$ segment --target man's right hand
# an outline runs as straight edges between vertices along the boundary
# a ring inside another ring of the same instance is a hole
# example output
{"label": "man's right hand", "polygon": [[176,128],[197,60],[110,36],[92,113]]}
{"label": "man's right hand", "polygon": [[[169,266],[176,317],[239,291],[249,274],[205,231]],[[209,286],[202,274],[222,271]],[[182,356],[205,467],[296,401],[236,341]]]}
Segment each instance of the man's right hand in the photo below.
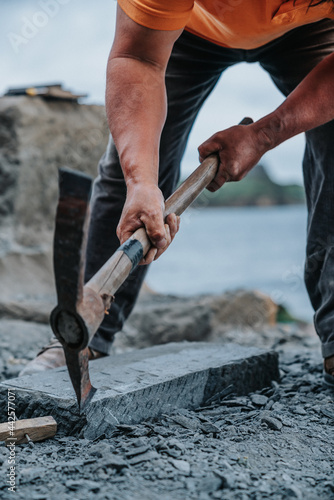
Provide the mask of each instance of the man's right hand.
{"label": "man's right hand", "polygon": [[117,235],[122,245],[139,227],[145,227],[148,236],[153,246],[142,260],[140,264],[149,264],[160,256],[168,247],[173,240],[179,228],[180,218],[174,214],[170,214],[166,219],[165,224],[163,219],[164,209],[164,199],[160,190],[155,184],[147,183],[133,184],[129,183],[127,187],[127,196],[119,224],[117,230]]}

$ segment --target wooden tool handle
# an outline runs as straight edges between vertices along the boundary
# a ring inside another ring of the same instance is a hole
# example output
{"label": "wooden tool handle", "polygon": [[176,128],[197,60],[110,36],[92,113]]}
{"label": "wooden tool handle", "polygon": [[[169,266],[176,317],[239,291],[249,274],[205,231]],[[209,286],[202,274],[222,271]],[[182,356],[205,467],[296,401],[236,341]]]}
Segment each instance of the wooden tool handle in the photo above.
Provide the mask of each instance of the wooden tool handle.
{"label": "wooden tool handle", "polygon": [[28,442],[26,436],[27,434],[32,442],[41,441],[45,439],[54,437],[57,430],[57,424],[52,416],[46,416],[44,417],[40,417],[29,419],[16,420],[15,422],[11,423],[7,422],[0,424],[0,441],[13,442],[15,445]]}
{"label": "wooden tool handle", "polygon": [[204,160],[199,166],[179,187],[167,200],[165,204],[165,217],[170,214],[174,213],[179,216],[186,210],[189,206],[210,183],[214,178],[218,170],[219,160],[217,155],[211,155]]}
{"label": "wooden tool handle", "polygon": [[[146,233],[145,228],[139,228],[113,255],[85,286],[86,287],[101,295],[113,296],[131,272],[138,264],[141,259],[146,255],[152,245]],[[219,163],[217,155],[211,155],[203,161],[200,165],[180,186],[167,200],[165,204],[165,217],[173,212],[177,215],[181,215],[184,211],[198,196],[215,177]]]}
{"label": "wooden tool handle", "polygon": [[[103,297],[112,297],[128,276],[150,249],[151,243],[146,233],[145,228],[140,228],[126,241],[91,279],[84,287]],[[210,183],[214,178],[217,172],[219,160],[217,155],[209,155],[199,166],[180,186],[167,200],[165,204],[165,217],[173,212],[177,215],[181,215],[184,211]],[[252,118],[244,118],[239,124],[246,125],[252,123]]]}

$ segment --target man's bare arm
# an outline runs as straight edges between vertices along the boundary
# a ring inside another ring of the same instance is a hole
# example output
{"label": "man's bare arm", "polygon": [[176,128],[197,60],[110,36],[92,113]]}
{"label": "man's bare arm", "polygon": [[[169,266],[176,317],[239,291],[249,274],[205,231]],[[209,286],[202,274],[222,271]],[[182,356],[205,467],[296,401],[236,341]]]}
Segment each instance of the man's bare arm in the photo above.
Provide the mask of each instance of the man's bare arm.
{"label": "man's bare arm", "polygon": [[[174,216],[169,217],[167,227],[163,221],[164,200],[161,192],[158,188],[158,169],[160,136],[165,121],[167,107],[165,87],[165,71],[174,42],[183,31],[158,31],[149,29],[139,25],[133,21],[118,7],[115,39],[109,57],[107,71],[106,108],[109,125],[119,156],[127,187],[127,198],[118,229],[118,235],[122,243],[139,227],[145,226],[152,243],[159,249],[158,254],[170,243],[178,229],[178,219]],[[156,256],[158,250],[154,249],[146,260],[147,264]]]}
{"label": "man's bare arm", "polygon": [[252,167],[256,165],[264,153],[280,144],[291,137],[326,123],[334,118],[334,54],[331,54],[315,67],[276,110],[251,125],[245,126],[235,126],[215,134],[199,147],[200,158],[203,159],[210,154],[218,153],[221,161],[219,171],[216,177],[209,187],[210,191],[216,191],[227,181],[237,181],[242,179]]}

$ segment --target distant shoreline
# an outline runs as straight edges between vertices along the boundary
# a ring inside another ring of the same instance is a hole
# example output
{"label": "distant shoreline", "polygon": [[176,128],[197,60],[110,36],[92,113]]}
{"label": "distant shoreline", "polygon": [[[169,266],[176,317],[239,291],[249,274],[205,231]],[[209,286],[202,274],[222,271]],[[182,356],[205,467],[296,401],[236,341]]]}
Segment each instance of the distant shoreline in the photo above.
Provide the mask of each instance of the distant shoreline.
{"label": "distant shoreline", "polygon": [[213,194],[206,190],[195,200],[193,206],[200,207],[238,207],[257,206],[261,207],[274,206],[282,206],[301,205],[305,204],[305,196],[303,187],[297,184],[290,184],[284,185],[278,184],[270,178],[265,168],[259,164],[241,181],[227,183],[220,189]]}
{"label": "distant shoreline", "polygon": [[208,209],[231,208],[259,208],[278,207],[301,206],[306,206],[305,201],[295,201],[280,203],[271,202],[265,203],[259,203],[253,202],[255,203],[239,204],[201,204],[195,201],[191,206],[194,208],[199,209],[203,208],[204,209]]}

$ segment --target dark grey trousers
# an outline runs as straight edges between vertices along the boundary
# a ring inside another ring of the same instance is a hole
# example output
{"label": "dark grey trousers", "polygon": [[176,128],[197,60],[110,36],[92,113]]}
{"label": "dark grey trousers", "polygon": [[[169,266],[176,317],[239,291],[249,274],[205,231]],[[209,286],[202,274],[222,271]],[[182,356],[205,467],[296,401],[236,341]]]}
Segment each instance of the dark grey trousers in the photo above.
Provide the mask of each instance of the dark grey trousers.
{"label": "dark grey trousers", "polygon": [[[284,36],[257,49],[247,50],[223,48],[186,32],[176,42],[167,68],[166,83],[168,99],[168,113],[161,139],[159,185],[165,197],[171,194],[179,178],[179,168],[189,134],[198,112],[225,69],[239,62],[258,62],[269,74],[276,85],[284,95],[288,95],[318,62],[334,51],[334,21],[324,20],[292,30]],[[334,354],[334,145],[334,123],[330,122],[307,133],[305,155],[303,165],[308,211],[308,229],[305,280],[311,302],[314,308],[316,329],[321,340],[323,357],[328,357]],[[126,195],[126,188],[114,143],[111,138],[99,165],[99,174],[95,182],[92,201],[92,214],[87,252],[86,280],[97,271],[119,246],[116,230]],[[146,266],[140,266],[130,276],[118,292],[109,314],[92,340],[91,347],[109,354],[114,334],[121,329],[124,321],[131,312],[146,273]]]}

